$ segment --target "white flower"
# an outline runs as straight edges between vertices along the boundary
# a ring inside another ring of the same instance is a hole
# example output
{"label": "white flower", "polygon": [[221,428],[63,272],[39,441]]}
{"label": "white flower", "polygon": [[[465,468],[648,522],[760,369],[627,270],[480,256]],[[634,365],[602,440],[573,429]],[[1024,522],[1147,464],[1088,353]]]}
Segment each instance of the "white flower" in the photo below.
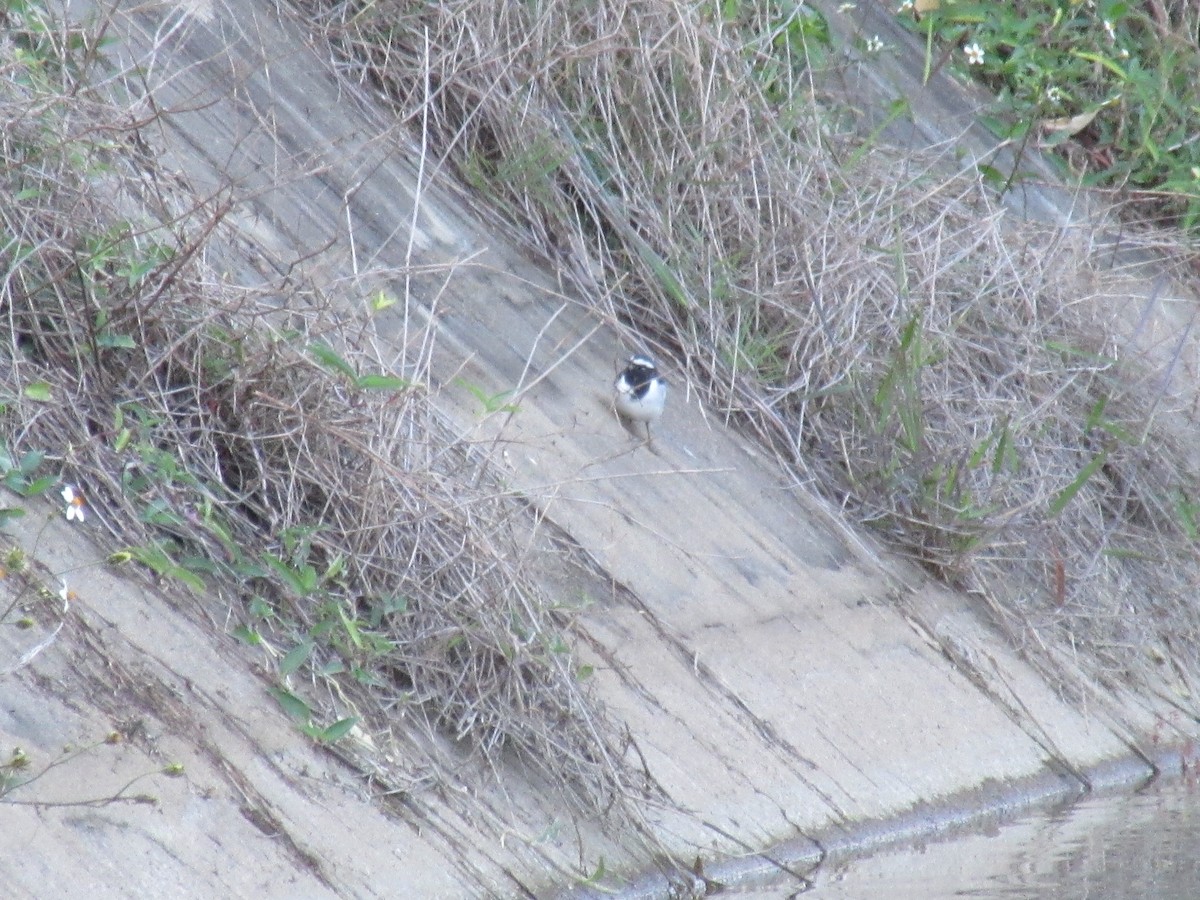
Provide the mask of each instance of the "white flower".
{"label": "white flower", "polygon": [[964,51],[969,65],[982,65],[985,57],[985,53],[982,47],[977,43],[972,43],[964,46]]}
{"label": "white flower", "polygon": [[1115,42],[1116,38],[1115,29],[1111,21],[1106,19],[1107,20],[1103,20],[1103,26],[1109,38],[1110,42]]}
{"label": "white flower", "polygon": [[1049,103],[1056,104],[1061,102],[1065,96],[1060,88],[1052,85],[1046,91],[1046,99]]}
{"label": "white flower", "polygon": [[868,53],[876,53],[882,50],[884,45],[882,40],[877,34],[867,40],[865,44],[865,48]]}
{"label": "white flower", "polygon": [[71,485],[65,485],[61,492],[61,496],[66,504],[65,515],[68,521],[76,520],[82,523],[85,518],[84,509],[85,501],[82,495],[76,492],[75,488]]}

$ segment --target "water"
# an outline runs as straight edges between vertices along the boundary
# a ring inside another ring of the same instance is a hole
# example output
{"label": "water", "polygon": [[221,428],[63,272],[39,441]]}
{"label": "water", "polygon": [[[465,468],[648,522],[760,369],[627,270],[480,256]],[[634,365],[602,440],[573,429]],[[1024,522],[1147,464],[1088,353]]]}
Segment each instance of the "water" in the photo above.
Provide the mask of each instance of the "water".
{"label": "water", "polygon": [[1090,798],[1059,810],[1028,815],[985,834],[964,836],[850,862],[841,869],[820,869],[807,892],[795,883],[736,895],[764,900],[795,896],[804,900],[860,900],[947,900],[952,897],[979,900],[1024,900],[1028,898],[1063,898],[1067,900],[1119,900],[1126,897],[1153,900],[1195,900],[1200,897],[1200,785],[1194,780],[1155,785],[1135,795]]}

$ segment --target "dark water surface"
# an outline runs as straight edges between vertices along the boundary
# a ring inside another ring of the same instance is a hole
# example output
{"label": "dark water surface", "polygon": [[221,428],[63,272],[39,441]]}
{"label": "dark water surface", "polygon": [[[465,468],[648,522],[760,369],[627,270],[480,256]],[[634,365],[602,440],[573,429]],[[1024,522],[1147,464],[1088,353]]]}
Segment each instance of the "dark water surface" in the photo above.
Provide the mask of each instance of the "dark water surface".
{"label": "dark water surface", "polygon": [[1027,814],[986,834],[970,835],[886,853],[817,872],[808,891],[796,883],[734,893],[741,900],[748,897],[764,900],[794,896],[803,900],[882,898],[889,900],[946,900],[965,897],[974,900],[1023,900],[1027,898],[1069,898],[1075,900],[1118,900],[1122,898],[1160,898],[1164,900],[1198,900],[1200,896],[1200,782],[1192,780],[1161,782],[1132,795],[1093,797],[1054,811]]}

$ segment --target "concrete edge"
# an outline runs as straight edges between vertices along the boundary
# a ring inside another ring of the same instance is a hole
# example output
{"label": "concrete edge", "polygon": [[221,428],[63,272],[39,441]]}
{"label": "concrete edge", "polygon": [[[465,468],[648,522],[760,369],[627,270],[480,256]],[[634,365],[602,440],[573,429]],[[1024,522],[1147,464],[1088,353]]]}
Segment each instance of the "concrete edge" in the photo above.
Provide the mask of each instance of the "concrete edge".
{"label": "concrete edge", "polygon": [[569,889],[557,895],[562,898],[618,898],[622,900],[660,900],[682,896],[704,896],[715,890],[778,887],[793,878],[798,891],[807,890],[819,871],[879,853],[932,842],[951,841],[966,834],[1003,827],[1024,816],[1041,814],[1060,808],[1069,808],[1086,799],[1136,793],[1160,781],[1179,779],[1200,765],[1197,746],[1186,743],[1162,748],[1149,760],[1136,754],[1104,761],[1083,770],[1084,782],[1074,773],[1047,769],[1036,775],[1002,783],[991,781],[967,791],[935,801],[919,803],[907,811],[891,817],[856,822],[845,828],[834,827],[787,840],[767,850],[749,851],[745,857],[727,859],[689,873],[677,871],[645,872],[626,888],[618,890]]}

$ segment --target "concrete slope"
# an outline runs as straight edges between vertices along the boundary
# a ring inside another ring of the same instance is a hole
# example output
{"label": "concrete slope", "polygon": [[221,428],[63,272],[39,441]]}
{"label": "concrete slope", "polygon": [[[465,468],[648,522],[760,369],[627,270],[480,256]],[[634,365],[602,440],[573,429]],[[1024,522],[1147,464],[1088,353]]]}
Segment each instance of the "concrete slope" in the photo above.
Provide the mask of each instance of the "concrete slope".
{"label": "concrete slope", "polygon": [[[614,365],[638,343],[558,288],[552,272],[525,257],[496,227],[478,221],[433,170],[419,167],[420,150],[337,84],[297,24],[250,0],[222,0],[210,7],[142,6],[127,21],[130,54],[169,34],[148,76],[160,109],[174,109],[159,137],[166,158],[199,187],[231,187],[244,256],[230,255],[227,268],[236,279],[273,278],[294,264],[355,310],[372,286],[402,294],[406,273],[426,316],[437,323],[433,355],[439,404],[465,434],[496,443],[510,481],[542,516],[538,527],[577,563],[545,562],[548,585],[590,602],[582,637],[603,701],[628,727],[650,776],[670,800],[647,812],[663,845],[679,853],[748,855],[793,840],[778,853],[800,859],[866,823],[911,820],[914,809],[1019,796],[1018,789],[1065,790],[1133,755],[1170,713],[1168,705],[1119,697],[1080,682],[1087,704],[1066,701],[1000,640],[965,597],[951,595],[883,557],[836,520],[802,485],[786,483],[774,462],[704,409],[679,376],[652,448],[640,445],[616,422],[609,404]],[[241,852],[274,878],[291,871],[288,896],[438,896],[507,893],[563,882],[547,865],[634,865],[637,855],[579,824],[580,849],[535,837],[564,816],[531,794],[478,797],[487,814],[471,818],[433,792],[400,812],[371,804],[336,763],[301,745],[250,673],[239,673],[220,637],[172,617],[165,630],[190,629],[184,642],[145,628],[161,611],[115,614],[118,585],[96,586],[83,603],[118,655],[156,683],[205,698],[177,712],[205,724],[175,728],[182,752],[212,776],[211,808],[192,795],[162,802],[172,819],[171,846],[192,846],[222,834],[216,853]],[[88,824],[62,819],[47,834],[70,835],[77,867],[108,856],[136,869],[142,858],[183,883],[178,895],[263,895],[248,880],[186,881],[203,867],[166,853],[142,856],[91,838]],[[518,412],[483,417],[463,381],[492,393],[513,390]],[[410,355],[403,316],[378,316],[378,340]],[[247,808],[270,809],[270,827],[257,827]],[[192,814],[197,807],[222,809],[221,817]],[[1151,772],[1134,764],[1121,777]],[[508,834],[492,821],[518,822]]]}
{"label": "concrete slope", "polygon": [[[0,860],[5,898],[241,898],[442,897],[515,893],[518,884],[504,872],[512,856],[495,842],[455,844],[473,830],[447,804],[436,817],[373,804],[360,777],[301,737],[270,696],[239,643],[223,634],[222,622],[194,617],[195,598],[171,598],[104,564],[106,555],[87,539],[92,525],[70,525],[57,509],[47,509],[19,542],[34,564],[30,577],[55,589],[65,580],[71,597],[61,630],[27,632],[6,628],[0,636],[0,742],[6,756],[19,747],[30,763],[14,774],[18,781],[37,774],[35,781],[8,794],[0,808],[3,833],[17,851]],[[25,580],[11,575],[2,583],[10,600]]]}

